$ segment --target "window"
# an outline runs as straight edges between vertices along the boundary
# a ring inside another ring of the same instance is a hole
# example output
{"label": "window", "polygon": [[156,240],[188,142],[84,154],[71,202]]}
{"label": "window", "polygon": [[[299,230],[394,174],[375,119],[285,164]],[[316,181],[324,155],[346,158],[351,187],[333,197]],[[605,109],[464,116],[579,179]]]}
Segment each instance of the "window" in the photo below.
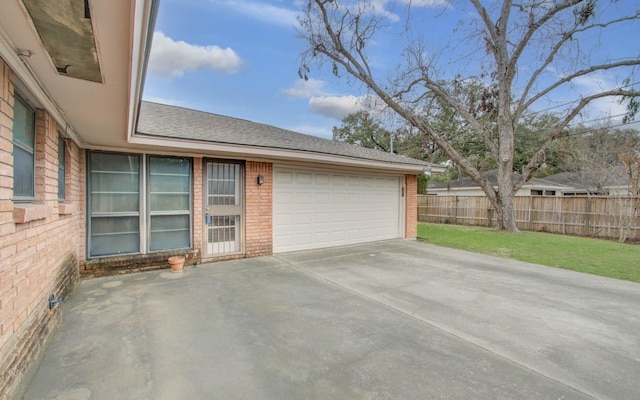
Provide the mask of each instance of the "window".
{"label": "window", "polygon": [[98,257],[102,256],[191,248],[191,160],[187,158],[148,156],[92,152],[89,157],[89,222],[89,257]]}
{"label": "window", "polygon": [[191,185],[190,178],[191,164],[189,159],[151,156],[148,158],[149,172],[148,188],[149,196],[149,251],[156,251],[183,248],[191,247],[190,213],[191,195],[190,189]]}
{"label": "window", "polygon": [[98,256],[136,253],[140,251],[140,156],[136,155],[113,154],[107,153],[90,153],[89,172],[90,256]]}
{"label": "window", "polygon": [[65,201],[65,170],[66,152],[65,139],[59,135],[58,140],[58,197],[59,201]]}
{"label": "window", "polygon": [[16,95],[14,105],[13,138],[14,178],[13,182],[14,196],[14,200],[33,200],[34,196],[34,187],[35,159],[34,155],[35,141],[35,112],[30,108]]}

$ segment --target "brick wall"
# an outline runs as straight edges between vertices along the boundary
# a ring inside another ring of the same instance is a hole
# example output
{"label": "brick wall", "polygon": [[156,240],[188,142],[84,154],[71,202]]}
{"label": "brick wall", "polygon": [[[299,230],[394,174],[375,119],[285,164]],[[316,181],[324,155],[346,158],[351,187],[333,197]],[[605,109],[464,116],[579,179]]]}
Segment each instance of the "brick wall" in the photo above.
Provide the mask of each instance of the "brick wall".
{"label": "brick wall", "polygon": [[[245,222],[246,230],[245,239],[246,237],[245,252],[247,257],[252,257],[266,255],[271,255],[273,250],[272,241],[272,224],[273,220],[272,215],[273,183],[273,164],[269,163],[248,161],[245,167],[246,171],[245,196],[246,201]],[[259,175],[264,176],[264,184],[258,185],[257,180]]]}
{"label": "brick wall", "polygon": [[417,176],[413,175],[406,175],[405,178],[406,191],[405,196],[405,238],[416,238],[417,236]]}
{"label": "brick wall", "polygon": [[194,253],[198,259],[202,255],[203,237],[203,203],[204,205],[203,196],[203,158],[194,158],[193,161],[193,239],[192,237],[193,243]]}
{"label": "brick wall", "polygon": [[65,298],[77,281],[83,223],[78,202],[81,197],[80,154],[79,148],[69,141],[66,146],[66,204],[59,205],[57,180],[58,160],[57,154],[58,144],[57,124],[49,114],[42,110],[36,110],[35,183],[35,201],[26,205],[13,202],[13,151],[12,138],[14,94],[14,74],[0,58],[0,398],[19,396],[34,371],[46,341],[60,320],[61,306],[49,311],[48,298],[51,293],[57,298]]}

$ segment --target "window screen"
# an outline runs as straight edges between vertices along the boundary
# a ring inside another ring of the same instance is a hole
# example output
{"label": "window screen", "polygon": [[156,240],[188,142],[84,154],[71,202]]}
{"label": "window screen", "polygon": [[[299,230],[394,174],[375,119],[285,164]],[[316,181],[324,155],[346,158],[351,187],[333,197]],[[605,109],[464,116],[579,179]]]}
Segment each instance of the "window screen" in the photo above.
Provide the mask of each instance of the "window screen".
{"label": "window screen", "polygon": [[58,139],[58,197],[59,201],[65,201],[65,170],[66,152],[65,139],[59,136]]}
{"label": "window screen", "polygon": [[149,250],[154,251],[185,248],[190,247],[191,229],[191,216],[190,212],[191,196],[190,188],[191,184],[191,164],[189,159],[183,158],[174,158],[152,156],[148,157],[149,178],[148,186],[149,200]]}
{"label": "window screen", "polygon": [[99,153],[90,153],[89,174],[90,203],[89,207],[90,217],[90,256],[97,256],[132,253],[140,252],[140,196],[139,192],[140,182],[140,156],[134,155]]}
{"label": "window screen", "polygon": [[24,103],[20,98],[16,96],[14,104],[13,139],[14,177],[13,183],[14,195],[15,200],[29,200],[34,198],[34,174],[35,168],[34,164],[35,132],[35,112]]}

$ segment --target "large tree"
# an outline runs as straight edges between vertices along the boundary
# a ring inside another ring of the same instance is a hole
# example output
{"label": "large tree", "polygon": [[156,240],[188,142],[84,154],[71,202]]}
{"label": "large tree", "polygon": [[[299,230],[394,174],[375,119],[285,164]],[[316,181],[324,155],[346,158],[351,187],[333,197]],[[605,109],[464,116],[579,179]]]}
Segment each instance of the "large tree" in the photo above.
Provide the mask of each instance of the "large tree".
{"label": "large tree", "polygon": [[[430,138],[468,175],[483,189],[495,209],[499,229],[517,231],[513,195],[539,168],[549,147],[557,140],[568,135],[570,123],[596,101],[605,98],[626,99],[630,113],[637,111],[639,94],[632,83],[633,69],[640,65],[637,43],[624,37],[627,57],[607,56],[607,43],[597,43],[598,36],[618,27],[638,23],[640,12],[636,3],[588,0],[458,1],[436,0],[367,1],[309,0],[300,21],[300,34],[308,44],[308,50],[303,54],[300,75],[307,79],[313,65],[328,64],[336,76],[347,75],[359,82],[409,125]],[[613,72],[621,78],[618,86],[584,94],[574,94],[574,98],[556,111],[558,120],[546,133],[538,148],[521,167],[522,174],[517,181],[513,181],[516,127],[528,116],[549,106],[551,100],[566,100],[566,94],[575,85],[604,72]],[[448,133],[438,129],[430,117],[445,106],[454,111],[477,141],[481,141],[496,161],[498,169],[498,187],[494,188],[474,163],[457,149]],[[395,68],[384,71],[370,52],[385,35],[392,35],[391,26],[398,15],[380,8],[395,5],[403,10],[402,33],[393,37],[401,60]],[[454,27],[442,27],[445,12],[462,9],[460,21]],[[447,44],[439,49],[435,37],[441,38]],[[466,89],[470,83],[477,86],[472,95]],[[424,8],[439,4],[446,8]],[[622,84],[623,75],[630,79]]]}
{"label": "large tree", "polygon": [[375,149],[387,152],[391,150],[392,133],[386,129],[374,118],[370,116],[368,112],[362,110],[357,112],[350,114],[343,118],[341,127],[334,127],[332,131],[333,133],[333,140],[341,141],[363,147]]}

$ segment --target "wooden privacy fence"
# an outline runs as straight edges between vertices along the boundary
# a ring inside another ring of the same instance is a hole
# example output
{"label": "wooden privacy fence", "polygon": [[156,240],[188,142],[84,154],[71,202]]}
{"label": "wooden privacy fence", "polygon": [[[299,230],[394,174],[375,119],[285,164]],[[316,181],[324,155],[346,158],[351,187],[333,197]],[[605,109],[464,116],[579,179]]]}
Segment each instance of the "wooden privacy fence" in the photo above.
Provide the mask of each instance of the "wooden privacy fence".
{"label": "wooden privacy fence", "polygon": [[[639,197],[625,196],[515,196],[516,222],[519,230],[542,231],[570,235],[619,239],[622,235],[625,239],[636,241],[640,240],[640,218],[638,214]],[[495,226],[495,217],[492,206],[485,196],[444,196],[418,195],[418,220],[423,222],[446,223],[477,226]]]}

